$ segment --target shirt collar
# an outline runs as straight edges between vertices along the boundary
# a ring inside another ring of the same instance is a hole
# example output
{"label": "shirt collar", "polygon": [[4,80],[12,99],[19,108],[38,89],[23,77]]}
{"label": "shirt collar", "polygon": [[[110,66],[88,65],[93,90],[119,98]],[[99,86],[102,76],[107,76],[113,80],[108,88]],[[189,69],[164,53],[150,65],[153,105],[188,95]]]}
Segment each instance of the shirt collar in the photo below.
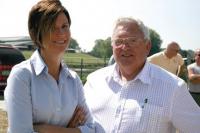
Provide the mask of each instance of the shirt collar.
{"label": "shirt collar", "polygon": [[[36,50],[31,57],[31,63],[34,69],[37,76],[39,75],[44,71],[46,73],[48,73],[48,68],[41,56],[39,52],[39,50]],[[67,76],[73,77],[72,76],[70,72],[69,69],[66,64],[62,61],[61,64],[61,72],[64,72],[66,75]]]}
{"label": "shirt collar", "polygon": [[135,79],[139,79],[141,81],[145,84],[151,84],[151,80],[150,76],[151,78],[150,73],[150,63],[149,65],[148,61],[146,61],[144,66],[140,73],[137,75]]}
{"label": "shirt collar", "polygon": [[72,78],[73,77],[68,67],[64,62],[63,60],[61,63],[61,72],[62,70],[67,78],[68,76]]}
{"label": "shirt collar", "polygon": [[[138,75],[132,80],[129,82],[134,82],[139,80],[140,81],[145,84],[151,84],[150,71],[150,64],[146,61],[144,66]],[[111,76],[112,77],[114,81],[121,83],[122,83],[121,76],[120,78],[119,71],[119,67],[115,62],[113,72]]]}
{"label": "shirt collar", "polygon": [[44,71],[46,72],[44,73],[48,73],[48,68],[44,62],[39,52],[39,50],[36,50],[31,57],[30,61],[31,59],[31,63],[34,69],[37,76],[40,75],[41,72]]}

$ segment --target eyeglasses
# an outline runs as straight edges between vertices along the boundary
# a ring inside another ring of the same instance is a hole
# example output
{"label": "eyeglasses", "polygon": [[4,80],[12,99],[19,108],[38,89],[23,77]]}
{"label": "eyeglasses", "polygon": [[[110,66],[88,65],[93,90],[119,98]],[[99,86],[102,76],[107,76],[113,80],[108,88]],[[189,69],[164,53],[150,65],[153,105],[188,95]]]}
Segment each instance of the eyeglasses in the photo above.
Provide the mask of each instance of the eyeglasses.
{"label": "eyeglasses", "polygon": [[140,40],[142,40],[140,38],[132,37],[128,37],[126,38],[114,38],[112,41],[112,45],[117,46],[115,47],[119,47],[123,45],[123,44],[126,45],[130,46],[134,46],[138,45]]}

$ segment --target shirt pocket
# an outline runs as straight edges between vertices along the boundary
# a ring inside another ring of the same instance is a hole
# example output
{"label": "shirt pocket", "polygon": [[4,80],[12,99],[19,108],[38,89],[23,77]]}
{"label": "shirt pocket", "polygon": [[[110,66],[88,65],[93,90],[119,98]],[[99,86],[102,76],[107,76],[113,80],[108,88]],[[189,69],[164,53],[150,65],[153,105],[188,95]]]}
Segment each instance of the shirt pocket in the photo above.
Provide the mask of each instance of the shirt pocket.
{"label": "shirt pocket", "polygon": [[145,128],[147,132],[148,130],[148,133],[159,133],[163,131],[160,131],[160,130],[162,123],[164,120],[163,121],[164,115],[164,109],[162,108],[165,108],[157,105],[147,104],[144,107],[142,113],[143,111],[142,120],[141,118],[141,122],[140,126],[141,125],[143,124],[147,126]]}
{"label": "shirt pocket", "polygon": [[133,108],[126,108],[124,112],[125,113],[123,116],[123,121],[126,123],[123,123],[130,126],[128,128],[132,130],[130,131],[134,131],[138,133],[158,133],[163,132],[159,129],[161,128],[161,123],[163,122],[164,114],[163,110],[164,111],[163,107],[155,105],[149,104],[145,104],[143,108],[142,109],[143,103],[142,103],[137,106]]}

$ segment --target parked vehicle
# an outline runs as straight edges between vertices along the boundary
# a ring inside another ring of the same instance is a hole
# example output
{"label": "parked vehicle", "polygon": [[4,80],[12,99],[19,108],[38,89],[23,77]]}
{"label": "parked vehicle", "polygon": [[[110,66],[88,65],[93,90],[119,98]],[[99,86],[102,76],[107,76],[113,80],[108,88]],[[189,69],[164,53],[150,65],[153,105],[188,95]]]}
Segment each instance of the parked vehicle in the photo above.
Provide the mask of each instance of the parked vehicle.
{"label": "parked vehicle", "polygon": [[4,94],[2,92],[4,91],[7,84],[7,79],[13,66],[19,63],[24,60],[25,60],[25,58],[21,52],[17,49],[13,47],[10,45],[4,45],[0,44],[0,94]]}

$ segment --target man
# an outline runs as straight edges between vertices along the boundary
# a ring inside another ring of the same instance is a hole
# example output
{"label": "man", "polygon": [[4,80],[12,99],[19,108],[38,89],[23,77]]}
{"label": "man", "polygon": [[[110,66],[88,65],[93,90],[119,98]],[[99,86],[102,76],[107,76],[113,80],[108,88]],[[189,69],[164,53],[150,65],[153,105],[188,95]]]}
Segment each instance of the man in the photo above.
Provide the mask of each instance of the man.
{"label": "man", "polygon": [[184,65],[183,67],[184,62],[181,55],[179,54],[178,53],[179,49],[180,49],[179,45],[175,42],[170,42],[172,43],[168,44],[167,48],[165,50],[155,54],[149,57],[148,56],[148,61],[161,67],[174,74],[178,76],[180,75],[180,73],[181,71],[182,73]]}
{"label": "man", "polygon": [[161,68],[147,62],[146,59],[151,47],[148,29],[144,26],[142,22],[131,18],[122,18],[117,20],[112,37],[112,43],[113,53],[116,63],[110,66],[101,69],[94,72],[88,76],[87,81],[84,87],[87,102],[90,108],[95,121],[96,121],[96,132],[99,133],[170,133],[175,132],[175,128],[176,128],[185,133],[200,133],[200,109],[191,96],[188,91],[185,82],[176,76],[165,71]]}
{"label": "man", "polygon": [[200,106],[200,49],[197,49],[195,52],[195,63],[189,65],[188,68],[188,74],[189,84],[188,82],[189,86],[189,90],[191,94],[199,106]]}

